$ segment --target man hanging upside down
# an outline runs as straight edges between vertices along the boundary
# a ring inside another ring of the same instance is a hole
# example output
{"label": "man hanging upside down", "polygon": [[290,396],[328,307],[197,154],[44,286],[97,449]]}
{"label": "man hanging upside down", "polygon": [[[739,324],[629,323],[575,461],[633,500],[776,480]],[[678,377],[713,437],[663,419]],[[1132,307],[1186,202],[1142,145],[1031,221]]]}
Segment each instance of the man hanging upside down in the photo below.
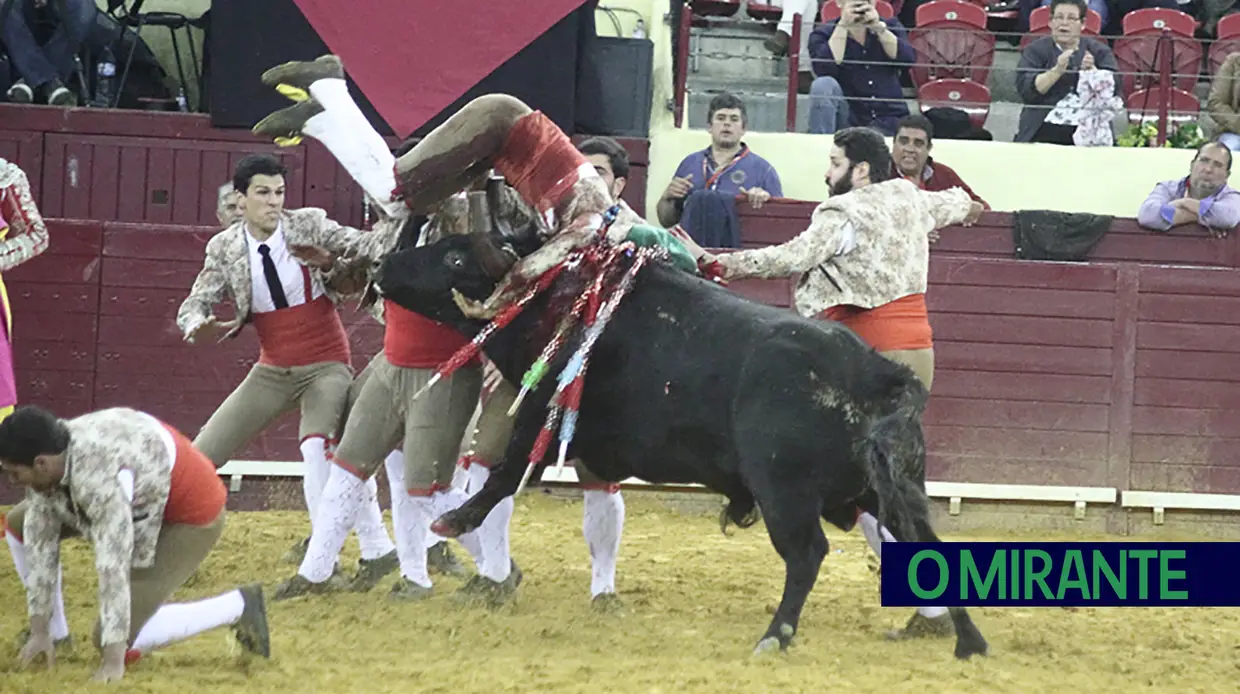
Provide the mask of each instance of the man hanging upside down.
{"label": "man hanging upside down", "polygon": [[[388,215],[395,216],[402,205],[416,214],[425,214],[439,202],[462,189],[493,168],[541,215],[552,235],[540,249],[517,262],[486,301],[475,302],[459,295],[455,298],[468,317],[490,318],[519,295],[526,284],[566,258],[573,251],[591,244],[602,231],[611,242],[623,242],[632,226],[645,223],[629,208],[621,206],[613,223],[604,230],[603,214],[614,205],[609,190],[592,165],[550,119],[512,96],[491,93],[472,100],[397,160],[349,97],[340,58],[327,54],[311,62],[290,62],[268,70],[261,79],[299,103],[269,115],[253,127],[253,133],[275,138],[277,142],[296,142],[305,134],[321,141]],[[352,108],[336,108],[346,102]]]}

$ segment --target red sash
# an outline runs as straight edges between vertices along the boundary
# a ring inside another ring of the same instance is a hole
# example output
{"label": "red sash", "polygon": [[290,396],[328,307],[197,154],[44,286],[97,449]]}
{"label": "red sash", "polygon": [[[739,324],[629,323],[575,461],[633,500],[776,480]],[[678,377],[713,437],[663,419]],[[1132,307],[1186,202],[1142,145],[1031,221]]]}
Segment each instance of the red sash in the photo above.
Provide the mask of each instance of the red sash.
{"label": "red sash", "polygon": [[311,301],[312,285],[309,269],[303,266],[306,303],[269,312],[255,313],[251,316],[259,337],[260,353],[258,364],[288,368],[327,362],[351,363],[351,353],[348,338],[333,302],[325,296]]}
{"label": "red sash", "polygon": [[927,349],[933,347],[932,336],[924,294],[919,293],[907,296],[871,309],[848,305],[834,306],[821,313],[821,317],[843,323],[876,350],[881,352],[903,350]]}
{"label": "red sash", "polygon": [[195,448],[190,440],[170,425],[161,422],[174,438],[176,449],[176,461],[171,472],[171,484],[163,518],[164,524],[182,524],[200,526],[210,525],[225,507],[227,496],[227,491],[214,465],[202,452]]}
{"label": "red sash", "polygon": [[[470,340],[455,329],[403,308],[389,299],[384,299],[384,310],[385,331],[384,336],[384,353],[388,362],[394,366],[404,368],[433,369],[449,359]],[[476,357],[465,366],[480,366],[480,360]]]}

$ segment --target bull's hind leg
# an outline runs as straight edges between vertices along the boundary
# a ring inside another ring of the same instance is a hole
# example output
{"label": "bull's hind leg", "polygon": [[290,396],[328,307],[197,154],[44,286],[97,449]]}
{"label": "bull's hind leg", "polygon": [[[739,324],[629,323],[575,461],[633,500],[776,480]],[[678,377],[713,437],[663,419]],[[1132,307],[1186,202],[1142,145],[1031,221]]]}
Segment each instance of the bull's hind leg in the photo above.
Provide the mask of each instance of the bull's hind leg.
{"label": "bull's hind leg", "polygon": [[797,485],[789,485],[785,487],[755,491],[772,544],[785,562],[786,575],[783,596],[769,627],[754,649],[756,654],[776,649],[786,650],[797,630],[802,609],[816,581],[821,564],[828,551],[828,542],[820,524],[821,501],[816,494]]}
{"label": "bull's hind leg", "polygon": [[[974,655],[986,655],[988,651],[988,644],[964,607],[948,607],[948,611],[957,637],[954,655],[960,659],[968,659]],[[903,528],[896,528],[891,531],[898,541],[942,542],[929,523],[928,513],[914,520],[916,525],[911,534]]]}

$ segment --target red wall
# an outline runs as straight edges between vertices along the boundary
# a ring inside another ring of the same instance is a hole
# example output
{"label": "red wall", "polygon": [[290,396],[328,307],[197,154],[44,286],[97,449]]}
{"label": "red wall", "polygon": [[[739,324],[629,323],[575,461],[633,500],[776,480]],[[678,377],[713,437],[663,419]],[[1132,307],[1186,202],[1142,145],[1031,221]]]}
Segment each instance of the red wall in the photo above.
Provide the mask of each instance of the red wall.
{"label": "red wall", "polygon": [[[946,481],[1107,486],[1138,490],[1240,493],[1240,377],[1240,237],[1216,239],[1198,227],[1163,235],[1139,229],[1132,219],[1117,220],[1086,263],[1033,262],[1014,259],[1010,214],[987,213],[977,227],[946,229],[932,249],[928,303],[935,336],[936,372],[927,418],[929,477]],[[757,212],[742,205],[742,243],[753,248],[781,242],[805,229],[812,203],[776,202]],[[791,304],[791,281],[734,282],[733,288],[760,300],[787,306]]]}
{"label": "red wall", "polygon": [[[282,148],[251,135],[248,131],[212,129],[206,116],[192,114],[62,109],[0,105],[4,126],[0,131],[0,156],[17,163],[27,172],[44,217],[209,226],[216,224],[215,211],[217,187],[231,179],[232,167],[245,155],[257,152],[277,153],[289,168],[287,205],[321,207],[342,224],[362,225],[362,195],[357,185],[322,146],[310,139],[294,147]],[[630,155],[631,173],[623,198],[640,214],[644,214],[648,142],[640,139],[620,138]],[[393,148],[400,142],[389,138]]]}

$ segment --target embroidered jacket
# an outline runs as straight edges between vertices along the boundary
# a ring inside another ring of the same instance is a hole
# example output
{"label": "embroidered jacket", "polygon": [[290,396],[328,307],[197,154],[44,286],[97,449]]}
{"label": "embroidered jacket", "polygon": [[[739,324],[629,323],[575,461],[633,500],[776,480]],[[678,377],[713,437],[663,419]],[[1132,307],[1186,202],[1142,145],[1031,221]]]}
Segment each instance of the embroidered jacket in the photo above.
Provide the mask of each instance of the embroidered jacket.
{"label": "embroidered jacket", "polygon": [[[50,617],[59,564],[60,533],[63,526],[73,527],[92,543],[95,552],[103,645],[127,641],[130,628],[130,571],[152,566],[171,483],[171,459],[159,422],[149,415],[126,407],[96,411],[65,421],[70,433],[64,478],[53,493],[28,493],[29,506],[24,523],[24,538],[29,566],[27,599],[30,616]],[[121,470],[130,470],[133,480],[132,503],[117,477]]]}
{"label": "embroidered jacket", "polygon": [[9,230],[0,243],[0,272],[5,272],[43,253],[49,245],[49,234],[43,219],[33,199],[27,177],[17,165],[0,157],[0,219],[0,229],[7,222]]}
{"label": "embroidered jacket", "polygon": [[[206,247],[204,264],[189,294],[179,308],[176,323],[186,341],[192,341],[190,336],[212,315],[212,306],[229,295],[236,306],[236,315],[243,318],[225,337],[234,337],[248,321],[251,307],[251,280],[250,258],[243,221],[239,221],[211,238]],[[317,208],[303,208],[284,211],[281,219],[282,231],[288,245],[318,246],[339,255],[363,233],[358,230],[343,226],[328,218],[324,210]],[[311,267],[312,274],[323,283],[325,294],[334,302],[339,303],[343,297],[332,288],[331,282],[340,272],[337,266],[326,272]]]}
{"label": "embroidered jacket", "polygon": [[815,316],[831,306],[846,305],[873,308],[912,294],[925,293],[928,277],[929,231],[964,221],[973,201],[961,187],[937,192],[923,191],[905,179],[899,178],[858,188],[844,195],[830,197],[814,210],[809,227],[795,238],[775,246],[718,255],[725,280],[752,277],[770,278],[800,276],[794,293],[797,311],[805,316]]}

